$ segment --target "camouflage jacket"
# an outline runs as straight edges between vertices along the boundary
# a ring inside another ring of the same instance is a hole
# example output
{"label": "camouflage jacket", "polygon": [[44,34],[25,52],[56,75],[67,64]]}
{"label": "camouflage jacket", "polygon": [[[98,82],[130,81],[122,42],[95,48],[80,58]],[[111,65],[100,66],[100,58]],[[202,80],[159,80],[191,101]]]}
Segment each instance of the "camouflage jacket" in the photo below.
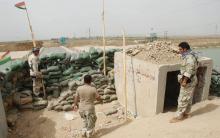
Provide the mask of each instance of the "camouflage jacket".
{"label": "camouflage jacket", "polygon": [[33,53],[32,55],[30,55],[28,59],[28,63],[30,68],[30,76],[36,76],[36,73],[40,70],[38,69],[39,63],[39,57],[34,55]]}
{"label": "camouflage jacket", "polygon": [[192,80],[190,81],[195,81],[196,79],[196,74],[198,66],[198,60],[197,62],[198,57],[196,56],[194,52],[190,51],[187,51],[187,52],[183,54],[183,61],[181,65],[180,72],[180,74],[179,79],[180,79],[184,76],[189,78]]}

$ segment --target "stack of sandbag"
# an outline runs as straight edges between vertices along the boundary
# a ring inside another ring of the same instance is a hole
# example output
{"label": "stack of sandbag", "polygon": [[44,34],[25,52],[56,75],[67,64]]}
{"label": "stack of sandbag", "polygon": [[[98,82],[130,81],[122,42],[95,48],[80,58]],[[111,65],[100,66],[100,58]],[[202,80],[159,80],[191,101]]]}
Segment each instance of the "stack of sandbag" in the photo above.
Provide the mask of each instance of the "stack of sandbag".
{"label": "stack of sandbag", "polygon": [[[70,90],[74,93],[77,87],[82,85],[84,75],[88,74],[92,75],[93,79],[93,84],[98,90],[104,102],[109,102],[113,100],[117,99],[114,88],[114,80],[113,69],[114,65],[113,63],[114,57],[114,53],[118,50],[106,50],[106,62],[107,72],[108,76],[106,77],[102,74],[103,66],[103,51],[100,49],[90,48],[89,51],[83,51],[76,53],[69,53],[58,48],[51,49],[49,48],[44,54],[40,53],[40,63],[39,67],[43,75],[43,80],[47,95],[48,99],[55,98],[59,98],[62,91]],[[42,99],[32,98],[32,80],[29,74],[29,67],[27,61],[21,60],[15,60],[11,61],[9,60],[0,66],[0,73],[4,75],[4,80],[1,84],[1,90],[3,97],[3,99],[7,97],[8,101],[12,101],[11,103],[22,109],[30,108],[33,109],[40,109],[46,106],[47,102]],[[69,97],[68,101],[69,100],[72,102]],[[66,111],[68,108],[65,108]]]}
{"label": "stack of sandbag", "polygon": [[[61,92],[61,91],[69,89],[73,83],[74,82],[81,82],[84,75],[88,74],[93,75],[94,78],[98,78],[94,81],[96,87],[100,87],[101,86],[105,83],[114,83],[114,76],[110,75],[111,77],[104,79],[102,73],[101,75],[101,71],[103,68],[103,51],[100,49],[90,48],[89,51],[83,51],[76,53],[72,54],[74,53],[60,52],[61,51],[50,53],[42,54],[40,57],[40,63],[41,71],[43,74],[44,81],[46,89],[46,91],[48,95],[52,95],[53,98],[58,98]],[[117,50],[113,49],[111,50],[107,50],[106,53],[106,59],[107,73],[109,73],[113,70],[114,64],[113,65],[114,59],[114,54]],[[79,85],[75,86],[78,87]]]}
{"label": "stack of sandbag", "polygon": [[[63,111],[71,111],[73,108],[75,95],[76,93],[76,89],[80,86],[84,84],[80,81],[74,80],[72,81],[70,81],[68,85],[69,85],[69,90],[65,92],[61,93],[60,97],[56,100],[55,101],[51,101],[49,105],[48,106],[48,110]],[[106,78],[102,75],[102,76],[96,78],[94,83],[91,84],[95,87],[95,82],[96,84],[98,82],[97,80],[101,78],[101,79],[99,82],[99,86],[97,89],[98,93],[100,94],[101,98],[103,101],[103,103],[107,103],[112,101],[117,100],[117,98],[115,88],[113,84],[108,84],[109,81],[104,79]],[[101,101],[96,101],[95,104],[99,104],[100,102]],[[102,86],[101,84],[102,82]]]}
{"label": "stack of sandbag", "polygon": [[[112,101],[117,100],[116,92],[115,89],[114,84],[111,77],[105,77],[101,72],[93,70],[89,70],[91,71],[84,73],[91,75],[93,79],[92,85],[97,88],[97,92],[100,94],[101,98],[103,101],[103,103],[107,103]],[[49,104],[48,108],[49,110],[62,111],[71,111],[74,103],[74,98],[78,87],[83,85],[83,79],[81,76],[80,79],[71,79],[68,83],[68,90],[60,94],[62,95],[54,102],[54,101]],[[97,101],[96,100],[95,104],[99,104],[101,102]],[[110,76],[110,74],[107,75]]]}
{"label": "stack of sandbag", "polygon": [[218,71],[213,69],[211,80],[210,92],[212,95],[219,96],[220,98],[220,72],[218,72]]}
{"label": "stack of sandbag", "polygon": [[2,87],[1,92],[2,90],[3,100],[4,98],[4,97],[11,94],[13,90],[14,91],[20,91],[26,89],[31,89],[31,80],[29,76],[28,67],[27,61],[19,60],[11,60],[13,61],[8,61],[7,63],[0,65],[0,71],[2,75],[3,73],[4,78],[2,83]]}
{"label": "stack of sandbag", "polygon": [[32,91],[32,79],[30,78],[29,71],[28,62],[20,59],[17,60],[13,60],[9,61],[8,62],[1,65],[0,66],[0,71],[4,78],[1,83],[1,91],[4,103],[5,109],[6,111],[9,110],[14,107],[23,108],[23,106],[25,106],[32,103],[33,102]]}
{"label": "stack of sandbag", "polygon": [[[54,98],[58,98],[60,94],[61,88],[61,82],[65,81],[71,78],[71,75],[67,73],[68,74],[65,74],[66,72],[64,70],[68,67],[65,65],[65,61],[68,61],[67,57],[65,52],[63,52],[53,53],[55,52],[43,55],[40,56],[40,65],[41,71],[43,75],[44,83],[46,90],[47,94],[52,95],[53,95]],[[65,75],[63,75],[63,71],[64,72]],[[68,75],[70,76],[67,76]]]}
{"label": "stack of sandbag", "polygon": [[75,91],[65,91],[67,92],[63,92],[59,98],[55,101],[51,102],[50,103],[48,106],[48,110],[63,111],[69,111],[73,109],[74,98],[75,96]]}

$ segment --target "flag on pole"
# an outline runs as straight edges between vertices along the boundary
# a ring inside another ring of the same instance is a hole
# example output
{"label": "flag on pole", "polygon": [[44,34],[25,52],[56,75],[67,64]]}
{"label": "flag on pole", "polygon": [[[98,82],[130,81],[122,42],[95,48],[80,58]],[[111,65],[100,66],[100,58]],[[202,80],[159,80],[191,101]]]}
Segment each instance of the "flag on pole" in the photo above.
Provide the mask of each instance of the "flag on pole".
{"label": "flag on pole", "polygon": [[26,7],[25,2],[20,2],[16,4],[15,3],[15,7],[19,8],[20,9],[26,9]]}

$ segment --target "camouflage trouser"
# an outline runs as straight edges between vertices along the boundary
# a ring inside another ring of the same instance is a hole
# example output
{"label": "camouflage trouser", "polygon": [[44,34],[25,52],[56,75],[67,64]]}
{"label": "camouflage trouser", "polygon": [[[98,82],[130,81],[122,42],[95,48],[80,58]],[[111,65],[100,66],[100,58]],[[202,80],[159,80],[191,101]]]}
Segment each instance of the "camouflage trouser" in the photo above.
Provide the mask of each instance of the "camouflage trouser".
{"label": "camouflage trouser", "polygon": [[180,92],[178,99],[178,105],[176,117],[178,118],[182,118],[184,114],[188,114],[191,110],[192,103],[194,90],[195,88],[195,86],[187,86],[185,87],[181,87]]}
{"label": "camouflage trouser", "polygon": [[96,115],[95,110],[90,110],[92,111],[79,111],[79,113],[80,115],[83,120],[83,131],[89,131],[94,129],[97,118]]}
{"label": "camouflage trouser", "polygon": [[33,93],[35,96],[39,96],[41,87],[42,87],[42,84],[41,79],[37,78],[32,77],[34,78],[32,78],[33,84]]}

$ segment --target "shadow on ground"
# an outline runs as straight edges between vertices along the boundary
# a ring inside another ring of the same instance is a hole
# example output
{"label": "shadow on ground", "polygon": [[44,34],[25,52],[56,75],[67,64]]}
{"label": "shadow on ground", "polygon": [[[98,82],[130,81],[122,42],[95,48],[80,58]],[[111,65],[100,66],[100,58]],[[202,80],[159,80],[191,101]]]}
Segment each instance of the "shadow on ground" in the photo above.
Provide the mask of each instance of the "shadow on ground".
{"label": "shadow on ground", "polygon": [[99,138],[112,132],[119,128],[127,125],[131,123],[133,121],[129,119],[127,121],[120,124],[119,125],[107,128],[105,128],[99,129],[93,138]]}
{"label": "shadow on ground", "polygon": [[194,116],[196,115],[196,116],[206,113],[211,112],[215,110],[220,106],[218,105],[217,105],[210,103],[212,104],[207,104],[207,105],[192,112],[191,114]]}
{"label": "shadow on ground", "polygon": [[8,138],[55,138],[55,133],[56,131],[55,126],[55,122],[48,118],[42,116],[43,112],[43,110],[39,111],[25,111],[21,112],[21,114],[16,123],[16,125],[13,129],[11,134],[9,134]]}

